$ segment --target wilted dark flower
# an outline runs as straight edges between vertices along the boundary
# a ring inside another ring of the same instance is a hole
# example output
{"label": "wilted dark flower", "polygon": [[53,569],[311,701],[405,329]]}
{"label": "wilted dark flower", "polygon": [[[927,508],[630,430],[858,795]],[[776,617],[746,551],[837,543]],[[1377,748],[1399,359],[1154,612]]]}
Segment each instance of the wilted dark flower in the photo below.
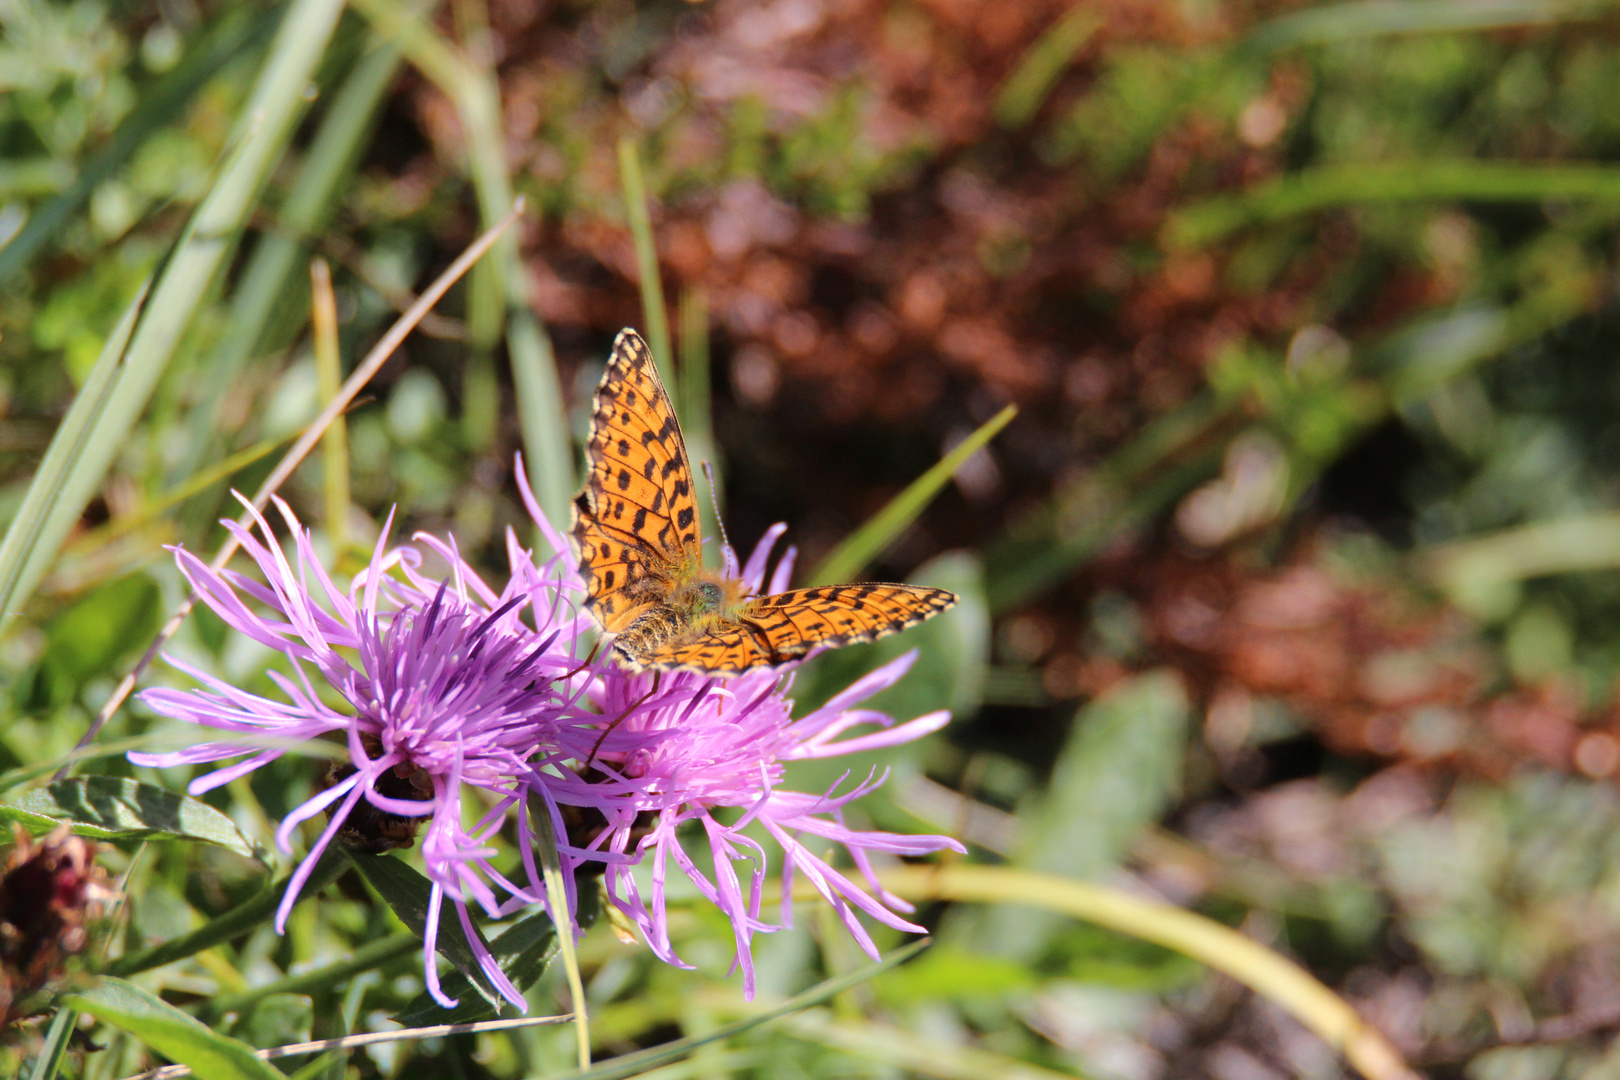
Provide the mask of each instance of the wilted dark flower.
{"label": "wilted dark flower", "polygon": [[15,844],[0,875],[0,1029],[29,1014],[32,996],[63,974],[65,962],[86,947],[89,927],[112,892],[105,871],[95,863],[96,845],[73,834],[65,824],[36,841],[19,826],[14,826]]}

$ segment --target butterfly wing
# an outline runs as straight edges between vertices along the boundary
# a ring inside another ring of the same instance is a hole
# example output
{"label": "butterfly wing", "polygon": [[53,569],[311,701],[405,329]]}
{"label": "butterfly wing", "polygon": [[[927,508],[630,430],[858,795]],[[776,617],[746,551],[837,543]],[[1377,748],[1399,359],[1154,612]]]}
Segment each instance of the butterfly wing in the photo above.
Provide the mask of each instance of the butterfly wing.
{"label": "butterfly wing", "polygon": [[573,531],[588,592],[587,603],[609,631],[619,631],[650,604],[666,600],[674,584],[688,579],[701,564],[701,541],[694,487],[684,440],[648,346],[633,330],[619,333],[597,392],[588,447],[589,474],[584,488],[575,500]]}
{"label": "butterfly wing", "polygon": [[742,605],[737,622],[727,622],[692,641],[661,646],[641,659],[645,666],[719,672],[733,672],[801,657],[817,646],[839,646],[871,641],[905,629],[954,606],[958,598],[948,591],[922,586],[885,583],[862,583],[802,589],[757,598]]}

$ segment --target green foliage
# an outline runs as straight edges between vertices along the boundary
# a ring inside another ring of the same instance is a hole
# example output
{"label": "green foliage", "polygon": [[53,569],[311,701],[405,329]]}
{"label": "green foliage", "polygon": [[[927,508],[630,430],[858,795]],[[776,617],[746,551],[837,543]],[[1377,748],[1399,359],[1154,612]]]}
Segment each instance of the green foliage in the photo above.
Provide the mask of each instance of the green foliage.
{"label": "green foliage", "polygon": [[193,840],[216,844],[246,857],[262,860],[263,853],[239,831],[226,815],[196,800],[132,780],[112,777],[84,777],[59,782],[28,792],[9,805],[0,805],[0,816],[23,823],[38,834],[64,822],[80,835],[107,840]]}

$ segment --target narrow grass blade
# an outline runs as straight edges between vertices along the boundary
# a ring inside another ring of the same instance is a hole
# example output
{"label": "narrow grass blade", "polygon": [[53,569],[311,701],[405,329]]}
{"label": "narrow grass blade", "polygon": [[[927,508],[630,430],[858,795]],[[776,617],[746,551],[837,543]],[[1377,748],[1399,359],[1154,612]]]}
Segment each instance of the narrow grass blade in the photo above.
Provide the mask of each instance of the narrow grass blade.
{"label": "narrow grass blade", "polygon": [[566,528],[570,519],[570,500],[579,485],[562,392],[549,337],[543,332],[537,319],[525,308],[513,308],[508,325],[508,347],[524,449],[523,458],[528,480],[541,509],[555,528]]}
{"label": "narrow grass blade", "polygon": [[95,421],[30,554],[14,604],[22,599],[48,568],[63,538],[82,514],[147,403],[157,383],[204,302],[205,296],[245,225],[265,181],[282,154],[307,101],[305,91],[321,59],[343,6],[341,0],[297,0],[288,7],[244,112],[244,133],[195,213],[157,281],[128,346],[116,385]]}
{"label": "narrow grass blade", "polygon": [[221,17],[171,71],[153,85],[105,143],[84,161],[69,184],[49,202],[34,212],[21,230],[0,249],[0,284],[25,266],[86,201],[94,190],[124,165],[151,135],[171,125],[210,78],[234,57],[263,40],[276,25],[278,12],[274,8],[255,13],[243,7]]}
{"label": "narrow grass blade", "polygon": [[995,119],[1004,128],[1021,128],[1033,119],[1058,79],[1104,22],[1094,8],[1079,4],[1049,29],[1028,50],[1003,85],[995,105]]}
{"label": "narrow grass blade", "polygon": [[967,459],[984,446],[1017,415],[1017,406],[1009,405],[953,449],[846,539],[815,568],[807,580],[813,585],[855,580],[868,564],[879,556],[921,513]]}
{"label": "narrow grass blade", "polygon": [[[311,265],[313,349],[317,372],[319,394],[323,407],[335,400],[341,390],[342,376],[339,349],[336,301],[329,268],[324,259],[315,259]],[[347,522],[350,497],[348,449],[345,419],[341,413],[335,416],[322,441],[323,482],[327,528],[334,564],[341,560],[347,545]]]}
{"label": "narrow grass blade", "polygon": [[1179,247],[1202,247],[1246,226],[1296,216],[1334,206],[1378,202],[1459,200],[1506,202],[1538,202],[1549,199],[1620,202],[1620,168],[1605,165],[1462,160],[1416,160],[1329,165],[1275,178],[1240,194],[1218,197],[1183,208],[1171,216],[1162,231],[1166,244]]}
{"label": "narrow grass blade", "polygon": [[12,612],[24,602],[38,580],[37,572],[31,580],[26,570],[43,547],[54,549],[61,539],[49,533],[49,523],[71,477],[79,470],[87,445],[112,392],[147,294],[144,285],[125,311],[55,434],[0,547],[0,632]]}
{"label": "narrow grass blade", "polygon": [[682,290],[679,301],[680,360],[678,368],[682,428],[692,461],[709,464],[712,500],[699,500],[702,535],[712,537],[721,536],[720,522],[717,515],[724,512],[724,473],[713,431],[710,379],[709,316],[707,291],[700,286]]}
{"label": "narrow grass blade", "polygon": [[215,430],[221,402],[256,349],[260,348],[276,313],[284,308],[301,313],[302,286],[297,272],[308,238],[324,225],[336,203],[339,188],[352,173],[378,117],[383,96],[401,65],[399,49],[383,42],[363,56],[335,95],[316,131],[272,229],[262,234],[248,259],[232,298],[221,340],[201,366],[198,399],[187,420],[187,442],[193,449],[190,460],[205,460],[213,456],[208,450],[218,436]]}
{"label": "narrow grass blade", "polygon": [[[106,966],[106,974],[128,976],[181,960],[272,920],[291,877],[278,880],[256,896],[194,931],[144,950],[113,959]],[[306,900],[337,879],[350,865],[345,853],[331,848],[320,859],[300,893],[300,903]]]}
{"label": "narrow grass blade", "polygon": [[1244,43],[1245,48],[1264,51],[1302,45],[1325,44],[1384,36],[1467,31],[1480,32],[1599,18],[1613,10],[1610,0],[1359,0],[1355,2],[1322,5],[1283,16],[1259,26]]}
{"label": "narrow grass blade", "polygon": [[[549,907],[555,912],[565,913],[569,910],[567,890],[562,878],[561,863],[554,824],[546,806],[538,800],[533,800],[530,818],[535,824],[536,853],[540,859]],[[591,1062],[591,1050],[586,1000],[573,938],[573,926],[564,925],[560,929],[558,941],[568,983],[577,1036],[577,1059],[581,1070],[589,1069]]]}
{"label": "narrow grass blade", "polygon": [[86,531],[71,543],[70,550],[96,546],[140,529],[172,508],[274,452],[297,437],[296,433],[276,438],[263,440],[239,451],[193,474],[138,508],[135,512],[112,520],[97,528]]}
{"label": "narrow grass blade", "polygon": [[218,1033],[152,993],[122,979],[109,978],[86,992],[66,996],[65,1000],[73,1006],[127,1032],[160,1053],[186,1065],[211,1080],[284,1080],[283,1074],[260,1060],[249,1045]]}
{"label": "narrow grass blade", "polygon": [[924,902],[942,900],[1032,906],[1068,915],[1170,948],[1234,978],[1287,1011],[1339,1053],[1368,1080],[1415,1080],[1399,1053],[1381,1033],[1361,1019],[1352,1006],[1291,961],[1238,932],[1201,915],[1115,889],[1053,875],[1003,867],[968,865],[894,867],[878,874],[885,888],[908,900]]}
{"label": "narrow grass blade", "polygon": [[639,149],[635,140],[627,134],[618,142],[621,188],[627,221],[634,241],[643,307],[647,341],[660,371],[666,388],[672,394],[677,415],[684,415],[684,401],[677,396],[679,389],[672,369],[673,359],[668,318],[653,234],[644,176]]}
{"label": "narrow grass blade", "polygon": [[743,1019],[722,1025],[702,1035],[685,1038],[617,1057],[590,1070],[556,1075],[555,1080],[615,1080],[638,1075],[655,1066],[687,1056],[700,1047],[725,1041],[735,1036],[823,1002],[909,960],[931,944],[927,938],[896,950],[882,960],[841,977],[823,982],[787,1000],[777,1007]]}
{"label": "narrow grass blade", "polygon": [[79,1013],[70,1007],[59,1007],[45,1036],[44,1043],[27,1076],[27,1080],[55,1080],[78,1019]]}

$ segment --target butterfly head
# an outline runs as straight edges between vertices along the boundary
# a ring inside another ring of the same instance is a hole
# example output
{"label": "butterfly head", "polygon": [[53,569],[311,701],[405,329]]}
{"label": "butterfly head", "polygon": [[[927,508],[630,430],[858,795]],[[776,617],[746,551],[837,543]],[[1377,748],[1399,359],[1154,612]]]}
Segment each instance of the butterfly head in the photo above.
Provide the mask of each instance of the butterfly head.
{"label": "butterfly head", "polygon": [[674,609],[688,625],[701,625],[714,620],[734,618],[737,607],[747,598],[746,587],[742,581],[724,576],[712,576],[710,571],[673,590],[667,605]]}

